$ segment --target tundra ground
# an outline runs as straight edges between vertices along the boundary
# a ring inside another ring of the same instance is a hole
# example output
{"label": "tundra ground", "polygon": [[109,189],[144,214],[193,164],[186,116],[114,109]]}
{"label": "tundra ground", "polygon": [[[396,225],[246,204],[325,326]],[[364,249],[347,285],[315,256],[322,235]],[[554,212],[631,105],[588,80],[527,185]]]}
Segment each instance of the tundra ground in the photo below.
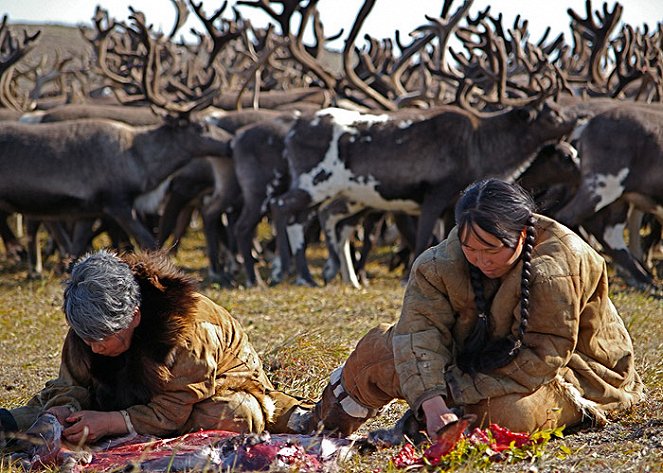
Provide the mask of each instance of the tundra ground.
{"label": "tundra ground", "polygon": [[[361,336],[378,323],[395,321],[398,317],[404,288],[399,282],[400,274],[387,272],[387,261],[393,249],[384,247],[375,251],[368,266],[370,285],[359,291],[336,282],[325,287],[305,288],[287,284],[262,290],[224,289],[204,281],[207,263],[204,254],[204,243],[200,232],[189,232],[175,260],[178,265],[201,279],[201,291],[228,309],[243,324],[264,361],[267,370],[277,388],[316,400],[327,381],[328,376],[347,356]],[[625,288],[615,276],[611,282],[612,296],[633,337],[638,370],[647,386],[648,398],[634,409],[602,429],[587,427],[548,444],[543,456],[511,465],[491,464],[489,471],[520,472],[550,471],[559,472],[644,472],[663,471],[663,306],[663,302],[636,291]],[[66,329],[61,309],[63,277],[57,272],[53,261],[47,261],[45,276],[40,280],[27,281],[27,268],[0,258],[0,407],[13,407],[25,402],[49,380],[57,374],[61,345]],[[344,465],[344,472],[394,471],[388,462],[398,449],[386,449],[370,455],[356,457]],[[391,405],[382,416],[366,424],[362,431],[391,425],[405,408],[401,401]],[[317,280],[321,282],[322,250],[315,247],[311,252],[311,267]],[[475,471],[473,466],[467,465],[454,471]],[[10,467],[0,465],[0,472],[12,472]]]}

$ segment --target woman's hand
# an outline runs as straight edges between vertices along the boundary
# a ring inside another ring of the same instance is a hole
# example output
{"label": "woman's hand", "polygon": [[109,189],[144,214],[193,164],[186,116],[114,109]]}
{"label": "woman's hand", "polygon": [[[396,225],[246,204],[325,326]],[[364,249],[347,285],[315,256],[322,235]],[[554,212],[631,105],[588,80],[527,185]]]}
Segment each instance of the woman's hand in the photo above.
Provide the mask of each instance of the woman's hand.
{"label": "woman's hand", "polygon": [[127,433],[127,428],[123,416],[119,411],[107,412],[84,410],[72,414],[67,417],[66,421],[72,424],[63,431],[64,436],[69,442],[76,443],[92,443],[108,435],[114,435]]}
{"label": "woman's hand", "polygon": [[426,420],[427,432],[432,441],[436,441],[437,437],[437,432],[447,424],[458,420],[457,415],[452,412],[447,406],[444,400],[441,396],[436,396],[423,402],[422,407]]}

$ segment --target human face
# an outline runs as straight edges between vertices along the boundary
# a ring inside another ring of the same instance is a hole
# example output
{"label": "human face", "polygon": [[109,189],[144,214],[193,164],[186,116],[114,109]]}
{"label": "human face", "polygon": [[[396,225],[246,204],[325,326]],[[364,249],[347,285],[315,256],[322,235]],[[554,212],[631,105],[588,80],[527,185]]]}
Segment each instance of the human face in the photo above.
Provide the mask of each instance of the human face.
{"label": "human face", "polygon": [[139,325],[141,315],[139,308],[137,308],[131,323],[128,327],[106,337],[100,340],[84,340],[94,353],[105,356],[111,357],[115,357],[120,355],[128,350],[131,344],[132,337],[135,329]]}
{"label": "human face", "polygon": [[525,234],[525,227],[520,234],[515,248],[511,248],[507,246],[495,236],[489,233],[477,226],[473,225],[465,230],[461,236],[461,247],[465,256],[470,263],[480,269],[485,276],[491,279],[495,279],[503,277],[513,266],[521,255]]}

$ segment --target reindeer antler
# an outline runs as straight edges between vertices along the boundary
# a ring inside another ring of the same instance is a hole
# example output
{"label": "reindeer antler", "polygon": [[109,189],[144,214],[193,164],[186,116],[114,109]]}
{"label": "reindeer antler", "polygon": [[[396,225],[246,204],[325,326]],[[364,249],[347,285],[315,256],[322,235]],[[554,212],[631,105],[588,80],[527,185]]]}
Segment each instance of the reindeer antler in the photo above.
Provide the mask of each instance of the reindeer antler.
{"label": "reindeer antler", "polygon": [[578,31],[581,37],[592,42],[589,63],[591,81],[596,85],[602,87],[605,83],[605,78],[602,73],[601,66],[601,61],[608,45],[609,36],[619,21],[623,12],[623,8],[621,4],[615,3],[613,10],[609,12],[607,3],[603,3],[603,14],[598,11],[595,12],[596,16],[600,22],[600,25],[595,22],[592,13],[591,0],[586,0],[586,18],[583,18],[570,8],[567,11],[572,18],[572,28]]}
{"label": "reindeer antler", "polygon": [[25,108],[25,99],[22,103],[11,88],[14,65],[34,48],[37,40],[41,33],[40,30],[30,36],[24,29],[23,37],[20,41],[12,35],[7,24],[8,16],[4,14],[0,28],[0,102],[4,107],[22,110]]}

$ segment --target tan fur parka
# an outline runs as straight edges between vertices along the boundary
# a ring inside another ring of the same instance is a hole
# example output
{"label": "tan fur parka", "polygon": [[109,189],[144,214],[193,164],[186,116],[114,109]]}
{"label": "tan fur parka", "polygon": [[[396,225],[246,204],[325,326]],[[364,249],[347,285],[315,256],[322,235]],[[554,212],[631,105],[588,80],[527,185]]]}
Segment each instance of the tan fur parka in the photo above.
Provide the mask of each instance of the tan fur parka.
{"label": "tan fur parka", "polygon": [[[105,411],[126,410],[136,431],[142,434],[162,435],[179,434],[193,430],[219,428],[228,430],[260,432],[267,427],[282,431],[287,420],[281,419],[299,401],[275,390],[263,370],[262,364],[241,325],[223,308],[196,291],[194,282],[161,256],[144,254],[124,256],[140,285],[141,297],[141,322],[135,330],[129,351],[118,357],[106,357],[96,354],[70,329],[63,347],[59,377],[48,384],[27,406],[43,409],[59,405],[70,406],[74,411],[88,409]],[[15,413],[18,421],[30,412],[18,409]]]}
{"label": "tan fur parka", "polygon": [[[489,373],[466,374],[455,365],[455,357],[477,320],[477,314],[467,261],[462,252],[457,230],[453,230],[446,240],[423,253],[415,262],[404,298],[401,317],[394,329],[393,346],[396,367],[403,395],[417,413],[423,401],[439,394],[458,405],[473,404],[492,398],[515,393],[530,394],[546,383],[556,383],[579,409],[597,419],[603,419],[606,411],[628,407],[643,398],[643,385],[635,370],[632,341],[622,320],[608,295],[608,282],[605,260],[569,229],[546,217],[537,216],[537,235],[533,252],[528,326],[523,341],[523,347],[513,361]],[[522,263],[518,262],[501,280],[483,279],[487,300],[493,299],[489,310],[493,337],[516,336],[520,319],[520,292]]]}

